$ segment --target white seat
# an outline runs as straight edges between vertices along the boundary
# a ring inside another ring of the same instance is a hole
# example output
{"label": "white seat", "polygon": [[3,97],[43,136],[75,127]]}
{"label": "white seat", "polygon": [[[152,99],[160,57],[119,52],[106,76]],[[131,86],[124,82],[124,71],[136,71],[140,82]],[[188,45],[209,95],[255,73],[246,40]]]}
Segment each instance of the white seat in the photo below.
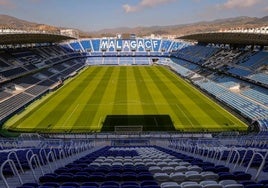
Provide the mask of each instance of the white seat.
{"label": "white seat", "polygon": [[234,184],[231,184],[223,186],[225,188],[243,188],[244,187],[243,184],[239,184],[238,183]]}
{"label": "white seat", "polygon": [[196,182],[188,181],[187,181],[182,183],[179,185],[183,188],[201,188],[203,187]]}
{"label": "white seat", "polygon": [[100,166],[100,163],[94,162],[93,162],[89,165],[92,166]]}
{"label": "white seat", "polygon": [[149,167],[149,172],[154,173],[158,173],[162,172],[162,169],[158,166],[153,166]]}
{"label": "white seat", "polygon": [[182,166],[186,166],[187,167],[191,165],[189,162],[186,162],[182,161],[178,163],[180,164],[178,165]]}
{"label": "white seat", "polygon": [[154,162],[157,163],[162,162],[162,160],[158,158],[157,159],[153,159]]}
{"label": "white seat", "polygon": [[144,163],[149,162],[153,161],[152,160],[147,158],[145,159],[143,159],[143,161]]}
{"label": "white seat", "polygon": [[121,162],[114,162],[113,161],[112,166],[123,166],[123,163]]}
{"label": "white seat", "polygon": [[216,181],[212,180],[203,180],[205,181],[201,181],[199,184],[203,186],[211,184],[218,184]]}
{"label": "white seat", "polygon": [[223,188],[223,186],[219,184],[209,184],[201,187],[205,188]]}
{"label": "white seat", "polygon": [[166,166],[164,167],[162,167],[162,171],[169,174],[173,172],[174,172],[175,168],[174,170],[174,167]]}
{"label": "white seat", "polygon": [[158,161],[157,166],[163,167],[168,166],[168,163],[166,162],[159,162]]}
{"label": "white seat", "polygon": [[177,162],[171,161],[173,162],[168,162],[168,166],[170,166],[174,167],[179,166],[178,162]]}
{"label": "white seat", "polygon": [[205,188],[222,188],[224,187],[216,182],[217,181],[211,180],[203,180],[205,181],[201,181],[199,184],[203,186]]}
{"label": "white seat", "polygon": [[186,175],[186,179],[189,181],[193,181],[198,182],[203,180],[203,177],[199,172],[195,171],[188,171],[184,174]]}
{"label": "white seat", "polygon": [[164,162],[168,162],[166,163],[173,162],[173,160],[169,158],[167,158],[162,161]]}
{"label": "white seat", "polygon": [[220,183],[219,184],[223,185],[223,186],[231,184],[237,184],[237,181],[233,180],[222,180],[218,182]]}
{"label": "white seat", "polygon": [[165,182],[161,184],[161,188],[181,188],[181,187],[178,183],[174,182]]}
{"label": "white seat", "polygon": [[186,180],[186,177],[184,173],[180,172],[174,172],[176,173],[171,173],[170,176],[170,180],[177,182],[182,182]]}
{"label": "white seat", "polygon": [[219,175],[213,172],[208,171],[206,172],[202,172],[200,173],[203,177],[204,180],[218,180],[219,176]]}
{"label": "white seat", "polygon": [[166,173],[160,172],[162,173],[156,173],[153,175],[154,179],[161,182],[168,181],[169,181],[169,175]]}
{"label": "white seat", "polygon": [[147,167],[156,166],[156,163],[154,162],[146,162],[145,164]]}
{"label": "white seat", "polygon": [[129,165],[135,165],[131,162],[124,162],[123,164],[124,166]]}
{"label": "white seat", "polygon": [[173,161],[178,163],[183,161],[181,160],[183,159],[179,159],[177,158],[173,160]]}
{"label": "white seat", "polygon": [[194,166],[188,166],[188,170],[191,171],[198,171],[199,173],[202,172],[203,169],[200,167],[196,165],[192,165]]}
{"label": "white seat", "polygon": [[222,180],[218,183],[221,185],[225,188],[242,188],[245,187],[241,184],[237,183],[237,181],[233,180]]}
{"label": "white seat", "polygon": [[187,172],[188,170],[189,169],[185,166],[177,166],[176,168],[175,166],[175,171],[178,172]]}
{"label": "white seat", "polygon": [[111,159],[106,159],[102,162],[113,163],[113,160]]}

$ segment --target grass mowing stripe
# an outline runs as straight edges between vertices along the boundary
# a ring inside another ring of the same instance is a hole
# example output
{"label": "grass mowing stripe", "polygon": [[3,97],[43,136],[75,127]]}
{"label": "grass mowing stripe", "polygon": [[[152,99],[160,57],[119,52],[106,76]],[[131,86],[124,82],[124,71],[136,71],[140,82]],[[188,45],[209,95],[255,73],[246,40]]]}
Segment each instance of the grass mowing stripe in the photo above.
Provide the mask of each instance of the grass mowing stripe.
{"label": "grass mowing stripe", "polygon": [[[92,125],[92,123],[94,120],[96,114],[99,107],[99,105],[95,106],[94,107],[86,105],[89,104],[101,104],[102,99],[105,94],[105,92],[104,92],[111,78],[112,72],[113,72],[113,68],[105,67],[107,69],[103,69],[100,67],[97,68],[100,69],[103,71],[101,79],[96,84],[95,82],[96,86],[90,97],[86,100],[86,99],[84,107],[82,111],[79,115],[75,123],[74,122],[74,126],[77,125],[81,126],[81,123],[84,124],[85,128]],[[95,107],[95,109],[90,109],[93,108],[94,108]],[[83,122],[80,120],[84,120]],[[89,112],[90,110],[90,114]]]}
{"label": "grass mowing stripe", "polygon": [[[202,124],[205,125],[212,130],[213,129],[232,130],[232,129],[236,130],[238,129],[245,130],[246,127],[244,123],[242,122],[232,114],[224,109],[218,104],[203,94],[198,90],[188,83],[180,78],[182,81],[180,85],[177,84],[174,79],[178,77],[177,76],[176,74],[171,72],[171,74],[169,75],[165,74],[165,73],[161,68],[162,72],[162,73],[170,77],[170,79],[179,88],[187,95],[191,94],[190,93],[186,91],[192,91],[191,97],[198,107],[198,108],[202,109],[202,111],[206,113],[206,115],[198,118],[201,122],[203,120]],[[209,120],[205,117],[208,117],[216,123],[212,127],[207,124],[207,125],[203,122]],[[189,88],[186,90],[187,89],[182,89],[182,87]]]}
{"label": "grass mowing stripe", "polygon": [[[181,101],[177,99],[177,97],[169,88],[158,75],[157,75],[155,70],[148,70],[150,69],[146,70],[151,77],[151,79],[155,81],[156,85],[160,91],[161,91],[163,96],[167,99],[172,99],[172,103],[174,104],[178,104],[180,107],[184,112],[183,116],[179,113],[176,115],[183,117],[184,117],[182,121],[185,125],[189,125],[192,126],[193,122],[195,125],[199,125],[199,123],[192,115],[188,110],[181,102]],[[169,107],[173,109],[173,111],[178,111],[177,107],[173,105],[172,105]],[[184,114],[185,114],[189,117],[186,118]],[[191,118],[191,120],[190,122],[188,118]]]}
{"label": "grass mowing stripe", "polygon": [[140,93],[138,89],[139,85],[138,80],[140,78],[137,78],[134,72],[134,69],[137,69],[137,67],[128,67],[128,77],[133,79],[130,80],[129,78],[127,86],[128,101],[130,101],[130,103],[128,106],[128,114],[138,115],[139,114],[144,114],[143,109],[143,107],[141,103],[141,98]]}
{"label": "grass mowing stripe", "polygon": [[125,114],[125,116],[128,112],[127,111],[128,100],[127,99],[127,67],[121,66],[123,67],[119,67],[119,76],[117,82],[116,94],[114,100],[114,106],[112,112],[113,114],[118,115]]}
{"label": "grass mowing stripe", "polygon": [[[151,77],[146,70],[143,70],[143,74],[146,80],[145,85],[146,83],[146,86],[150,92],[153,103],[157,110],[159,115],[164,115],[164,116],[168,115],[172,122],[172,129],[175,130],[174,122],[176,124],[182,124],[180,120],[181,119],[177,117],[177,111],[174,111],[174,107],[173,109],[172,106],[173,104],[169,102],[169,99],[165,98],[162,93],[157,86],[158,83],[151,79]],[[159,129],[166,130],[171,130],[170,124],[169,126],[168,123],[163,122],[160,127],[162,127]],[[149,70],[153,71],[157,68],[155,67],[150,67]]]}
{"label": "grass mowing stripe", "polygon": [[[142,115],[163,114],[169,114],[172,119],[177,130],[192,131],[213,130],[217,127],[216,131],[228,130],[244,130],[245,126],[241,121],[234,117],[216,104],[190,84],[180,78],[173,72],[164,67],[152,66],[93,66],[88,68],[57,91],[48,95],[36,103],[37,105],[30,107],[20,114],[16,115],[15,120],[8,124],[7,128],[15,130],[38,132],[79,132],[86,132],[99,131],[101,122],[106,115],[131,115],[138,114]],[[223,126],[220,122],[224,120],[222,114],[237,124],[234,129],[230,126]],[[192,119],[182,107],[185,107],[194,117],[199,123],[192,122]],[[219,119],[219,123],[215,123],[207,114],[212,115]],[[194,124],[196,129],[191,129],[191,124]],[[201,108],[200,105],[206,105],[205,109]],[[43,125],[39,124],[42,120],[45,124]],[[53,111],[52,116],[47,115]],[[205,124],[210,121],[213,124]],[[50,122],[53,126],[48,126]],[[15,129],[12,127],[16,124]],[[44,120],[47,116],[48,119]]]}
{"label": "grass mowing stripe", "polygon": [[[204,103],[196,104],[197,99],[199,101],[200,96],[198,97],[194,95],[193,95],[195,91],[191,90],[190,86],[186,87],[186,85],[184,85],[184,81],[178,77],[172,77],[173,75],[175,76],[174,73],[163,67],[157,67],[157,75],[161,76],[163,81],[167,80],[168,82],[167,83],[170,90],[182,104],[180,105],[175,105],[177,106],[179,111],[186,117],[192,126],[196,126],[200,127],[199,125],[211,124],[215,125],[217,123],[216,122],[212,120],[208,114],[198,107]],[[188,117],[185,113],[181,108],[180,106],[183,105],[189,109],[190,106],[191,108],[192,109],[188,112],[192,115],[192,118]],[[199,123],[200,124],[194,124],[192,120],[193,118],[197,120],[195,121]]]}
{"label": "grass mowing stripe", "polygon": [[[88,93],[91,93],[94,88],[92,87],[97,84],[94,84],[92,83],[94,78],[98,79],[99,76],[97,75],[92,75],[89,80],[86,80],[85,83],[84,87],[85,89],[79,94],[77,96],[70,104],[70,106],[66,111],[62,117],[61,117],[57,123],[57,127],[61,129],[67,128],[71,129],[74,125],[75,121],[77,120],[78,116],[81,112],[83,109],[84,105],[89,105],[84,103],[86,99],[84,98],[88,98]],[[79,128],[85,128],[84,126],[80,126],[76,124],[75,127]],[[90,66],[89,70],[94,68],[92,68]],[[92,107],[87,106],[90,108]],[[100,69],[99,66],[98,69]]]}
{"label": "grass mowing stripe", "polygon": [[[222,123],[220,122],[226,121],[226,123],[230,123],[230,120],[225,118],[223,117],[225,116],[218,116],[218,112],[216,110],[217,106],[208,102],[210,101],[201,96],[191,88],[189,86],[185,85],[185,81],[182,80],[182,82],[176,82],[176,81],[173,76],[176,76],[173,74],[166,74],[166,72],[165,70],[158,67],[158,70],[164,75],[172,81],[174,85],[178,88],[183,92],[185,96],[188,96],[190,100],[194,103],[195,103],[195,108],[200,108],[202,111],[202,113],[205,113],[204,117],[206,116],[214,121],[215,123],[212,123],[216,125],[217,125],[217,123]],[[222,126],[218,124],[218,126],[218,127]],[[198,101],[196,100],[197,98],[198,100]],[[179,83],[180,85],[177,84]],[[199,104],[201,103],[202,105]]]}
{"label": "grass mowing stripe", "polygon": [[144,72],[144,68],[142,67],[138,67],[134,69],[135,79],[139,95],[140,99],[141,99],[141,103],[152,104],[150,105],[142,105],[142,107],[144,114],[158,114],[158,111],[152,98],[151,93],[148,89],[147,85],[144,78],[145,76]]}
{"label": "grass mowing stripe", "polygon": [[[188,83],[184,80],[180,78],[181,82],[180,86],[177,87],[179,87],[181,91],[185,92],[187,95],[191,95],[191,97],[194,101],[200,110],[199,111],[205,112],[210,115],[210,119],[217,123],[213,124],[213,126],[205,123],[203,122],[208,120],[207,119],[203,119],[208,115],[203,116],[199,116],[199,112],[197,116],[201,123],[206,127],[211,130],[240,130],[244,130],[248,127],[245,124],[232,114],[228,111],[215,102],[207,96],[205,95],[189,83]],[[175,82],[174,78],[177,78],[177,76],[174,72],[170,72],[170,74],[172,82]],[[193,94],[188,94],[187,90],[180,88],[184,85],[185,88],[188,88],[189,91],[192,91]]]}
{"label": "grass mowing stripe", "polygon": [[116,94],[116,89],[117,79],[115,82],[114,78],[118,78],[119,73],[119,69],[115,67],[113,67],[112,70],[112,74],[109,80],[109,82],[104,92],[105,93],[102,98],[101,102],[96,106],[98,106],[94,120],[93,124],[92,122],[90,128],[95,130],[97,131],[101,131],[102,129],[103,123],[107,115],[112,113],[113,107],[113,103],[111,102],[114,98]]}
{"label": "grass mowing stripe", "polygon": [[44,117],[40,123],[41,124],[37,124],[38,128],[42,128],[42,127],[51,129],[55,126],[57,121],[70,106],[70,101],[74,101],[80,93],[84,91],[85,89],[84,84],[85,86],[85,80],[90,80],[90,76],[91,77],[98,74],[100,70],[99,70],[95,68],[90,74],[83,75],[79,78],[78,83],[75,83],[71,85],[74,87],[69,87],[63,91],[52,96],[50,102],[53,104],[49,107],[51,108],[50,112],[46,114],[45,119]]}
{"label": "grass mowing stripe", "polygon": [[[78,81],[77,85],[78,84],[82,86],[83,80],[80,78],[87,76],[86,70],[77,77],[73,79],[57,91],[50,96],[44,100],[37,106],[35,107],[25,114],[16,122],[10,127],[8,128],[13,128],[15,125],[17,129],[19,126],[20,128],[21,122],[24,122],[24,129],[27,124],[31,126],[32,128],[31,130],[27,130],[29,131],[33,130],[46,129],[49,121],[47,119],[54,117],[53,116],[48,118],[47,114],[50,113],[53,115],[55,115],[53,111],[54,110],[61,105],[61,101],[65,100],[67,102],[69,99],[69,93],[71,93],[76,89],[72,87],[69,87],[69,85],[73,85],[73,83]],[[94,73],[94,71],[96,70],[92,69]],[[36,125],[35,127],[32,125]],[[66,92],[61,92],[64,91]]]}

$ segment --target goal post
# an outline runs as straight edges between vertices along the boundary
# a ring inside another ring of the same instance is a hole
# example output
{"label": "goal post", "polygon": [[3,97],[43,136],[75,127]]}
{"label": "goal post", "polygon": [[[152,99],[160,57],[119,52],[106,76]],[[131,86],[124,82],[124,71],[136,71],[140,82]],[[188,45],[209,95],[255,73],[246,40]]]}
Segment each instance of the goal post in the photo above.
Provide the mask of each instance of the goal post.
{"label": "goal post", "polygon": [[114,132],[120,134],[124,133],[125,134],[138,134],[142,132],[143,130],[143,126],[141,125],[121,125],[119,126],[114,126]]}

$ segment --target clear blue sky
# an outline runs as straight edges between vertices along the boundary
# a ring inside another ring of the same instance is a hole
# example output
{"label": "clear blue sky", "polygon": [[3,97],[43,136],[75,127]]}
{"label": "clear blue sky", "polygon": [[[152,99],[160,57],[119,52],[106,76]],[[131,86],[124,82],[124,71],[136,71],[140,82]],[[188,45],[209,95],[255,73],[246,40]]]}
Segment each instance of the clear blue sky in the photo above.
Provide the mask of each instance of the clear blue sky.
{"label": "clear blue sky", "polygon": [[208,21],[221,18],[226,18],[240,16],[247,16],[260,17],[268,15],[268,0],[0,0],[0,14],[5,14],[30,21],[64,27],[77,28],[86,31],[94,31],[106,28],[125,27],[147,26],[158,25],[172,25],[190,23],[201,21]]}

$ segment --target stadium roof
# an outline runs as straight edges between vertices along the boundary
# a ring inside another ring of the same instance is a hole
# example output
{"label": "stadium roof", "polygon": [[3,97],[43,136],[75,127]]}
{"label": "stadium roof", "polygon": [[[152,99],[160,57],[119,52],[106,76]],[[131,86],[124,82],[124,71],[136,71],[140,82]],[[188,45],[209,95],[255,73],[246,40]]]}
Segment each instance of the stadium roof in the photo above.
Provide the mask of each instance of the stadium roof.
{"label": "stadium roof", "polygon": [[249,33],[235,32],[237,33],[231,32],[215,32],[213,33],[203,33],[187,35],[178,38],[178,39],[191,40],[197,41],[201,43],[207,43],[226,44],[245,45],[257,45],[268,46],[268,34],[254,33]]}
{"label": "stadium roof", "polygon": [[58,34],[44,33],[0,33],[0,45],[20,44],[41,43],[55,43],[60,42],[66,40],[75,39],[72,37],[66,36]]}

